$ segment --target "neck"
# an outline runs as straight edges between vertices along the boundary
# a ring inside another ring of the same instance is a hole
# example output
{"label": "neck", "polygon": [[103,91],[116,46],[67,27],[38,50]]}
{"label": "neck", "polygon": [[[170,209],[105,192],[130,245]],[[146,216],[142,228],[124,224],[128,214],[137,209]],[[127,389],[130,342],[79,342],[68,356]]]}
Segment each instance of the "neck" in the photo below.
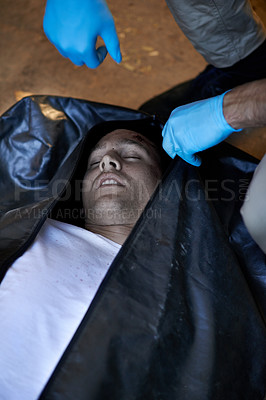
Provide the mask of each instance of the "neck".
{"label": "neck", "polygon": [[103,236],[119,244],[123,245],[123,244],[129,235],[134,225],[135,224],[121,225],[98,225],[86,223],[84,228],[96,234],[102,235]]}

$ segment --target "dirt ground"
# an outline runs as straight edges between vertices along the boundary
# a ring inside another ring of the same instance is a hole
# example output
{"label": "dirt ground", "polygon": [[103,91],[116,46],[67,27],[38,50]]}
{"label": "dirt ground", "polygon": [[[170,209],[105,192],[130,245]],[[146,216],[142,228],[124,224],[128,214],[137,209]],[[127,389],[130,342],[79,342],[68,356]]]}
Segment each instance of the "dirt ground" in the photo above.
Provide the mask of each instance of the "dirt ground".
{"label": "dirt ground", "polygon": [[[42,30],[42,21],[45,4],[45,0],[0,0],[1,11],[0,18],[0,52],[1,56],[0,71],[0,86],[1,90],[0,109],[0,115],[22,97],[29,94],[46,94],[80,98],[99,102],[119,105],[136,109],[143,103],[152,97],[178,84],[194,77],[205,68],[206,62],[194,48],[176,24],[164,0],[147,0],[143,1],[123,0],[108,0],[109,6],[115,18],[117,30],[120,41],[123,58],[122,64],[118,65],[108,56],[104,63],[97,69],[91,70],[84,66],[78,68],[68,60],[62,57],[47,39]],[[266,150],[266,129],[260,129],[255,131],[250,130],[240,134],[236,134],[229,140],[234,144],[260,159]],[[266,2],[262,0],[254,0],[251,2],[266,26]]]}

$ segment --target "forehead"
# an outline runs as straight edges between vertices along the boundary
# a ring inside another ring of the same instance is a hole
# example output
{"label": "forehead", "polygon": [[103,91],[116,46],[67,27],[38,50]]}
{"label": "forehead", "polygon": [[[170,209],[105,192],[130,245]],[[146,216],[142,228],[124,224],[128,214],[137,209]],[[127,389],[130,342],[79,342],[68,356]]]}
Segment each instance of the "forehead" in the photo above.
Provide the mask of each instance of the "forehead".
{"label": "forehead", "polygon": [[134,131],[129,130],[125,129],[117,129],[107,134],[101,139],[99,141],[92,150],[91,152],[107,148],[113,146],[120,146],[135,145],[143,148],[150,153],[157,154],[157,150],[155,145],[151,141],[141,134]]}

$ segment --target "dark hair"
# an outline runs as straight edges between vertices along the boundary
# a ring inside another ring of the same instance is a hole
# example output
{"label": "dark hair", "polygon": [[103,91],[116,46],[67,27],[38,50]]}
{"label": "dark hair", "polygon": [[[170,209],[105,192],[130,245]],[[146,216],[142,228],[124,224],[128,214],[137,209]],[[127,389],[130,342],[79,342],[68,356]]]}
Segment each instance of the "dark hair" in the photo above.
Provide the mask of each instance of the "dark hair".
{"label": "dark hair", "polygon": [[146,117],[148,118],[137,120],[129,120],[107,121],[101,123],[94,126],[89,132],[87,138],[87,142],[84,149],[86,155],[88,156],[92,149],[98,142],[102,137],[115,130],[120,129],[125,129],[139,133],[151,141],[155,146],[157,150],[160,160],[163,173],[171,160],[162,147],[162,131],[163,127],[162,123],[152,117]]}
{"label": "dark hair", "polygon": [[[161,134],[163,125],[156,121],[151,117],[146,117],[148,118],[138,120],[112,121],[103,122],[96,125],[87,133],[79,161],[69,184],[70,188],[70,197],[64,199],[64,192],[62,195],[62,200],[59,200],[52,211],[50,216],[55,219],[78,226],[84,227],[84,217],[82,213],[83,206],[82,203],[82,199],[75,196],[75,183],[83,180],[85,174],[87,169],[88,157],[91,151],[101,138],[113,131],[119,129],[127,129],[139,133],[151,141],[156,147],[160,158],[162,173],[163,173],[169,164],[170,158],[162,148],[162,138]],[[72,215],[71,210],[79,210],[82,211],[75,216]]]}

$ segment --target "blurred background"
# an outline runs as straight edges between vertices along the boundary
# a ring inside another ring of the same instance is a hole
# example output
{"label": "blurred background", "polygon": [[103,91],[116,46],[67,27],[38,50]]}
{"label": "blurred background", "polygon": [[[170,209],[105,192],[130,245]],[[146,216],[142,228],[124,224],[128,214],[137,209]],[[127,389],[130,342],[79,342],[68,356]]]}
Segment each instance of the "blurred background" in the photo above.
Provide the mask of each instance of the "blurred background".
{"label": "blurred background", "polygon": [[[102,65],[95,70],[91,70],[84,66],[80,67],[75,66],[67,59],[63,58],[45,36],[42,27],[42,22],[46,0],[0,0],[1,11],[0,16],[0,87],[1,91],[0,104],[0,114],[2,114],[17,101],[25,96],[33,94],[45,94],[79,98],[94,101],[122,106],[136,109],[152,97],[161,93],[180,83],[193,78],[204,69],[206,62],[202,57],[193,47],[176,24],[164,0],[147,0],[143,1],[125,0],[107,0],[110,9],[115,19],[123,57],[122,63],[118,65],[108,56]],[[266,128],[252,129],[232,135],[228,141],[245,151],[260,159],[266,151]],[[253,7],[266,26],[266,0],[252,0]]]}

